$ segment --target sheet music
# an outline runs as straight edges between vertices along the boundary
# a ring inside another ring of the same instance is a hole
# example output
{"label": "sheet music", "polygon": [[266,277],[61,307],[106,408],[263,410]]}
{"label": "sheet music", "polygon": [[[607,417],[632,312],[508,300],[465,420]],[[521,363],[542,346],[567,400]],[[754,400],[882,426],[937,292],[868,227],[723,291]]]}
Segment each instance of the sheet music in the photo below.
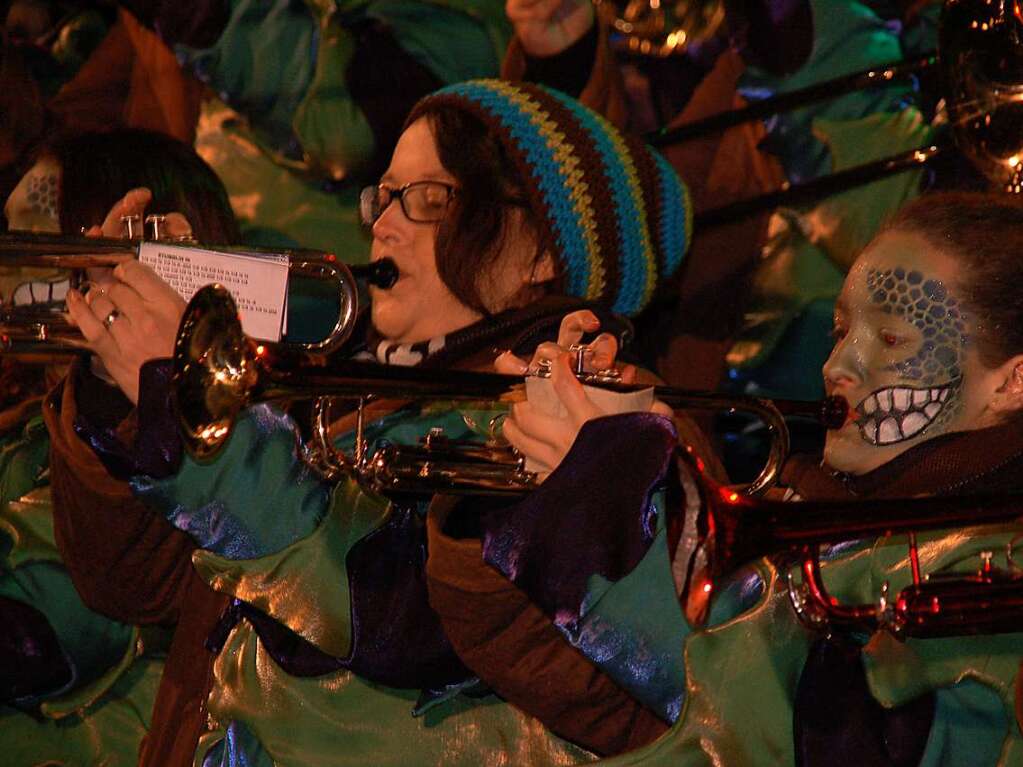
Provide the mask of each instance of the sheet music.
{"label": "sheet music", "polygon": [[202,248],[154,242],[140,244],[139,260],[152,268],[188,302],[200,288],[211,283],[219,283],[229,290],[238,306],[244,332],[252,337],[277,342],[286,330],[286,309],[288,278],[288,257],[283,255],[256,255],[209,250]]}

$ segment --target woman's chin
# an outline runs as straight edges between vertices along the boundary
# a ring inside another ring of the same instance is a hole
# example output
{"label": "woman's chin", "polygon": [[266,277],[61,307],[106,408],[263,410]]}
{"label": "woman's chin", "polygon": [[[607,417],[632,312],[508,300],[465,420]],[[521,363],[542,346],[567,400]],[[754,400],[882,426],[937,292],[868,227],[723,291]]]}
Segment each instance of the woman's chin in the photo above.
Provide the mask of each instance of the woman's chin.
{"label": "woman's chin", "polygon": [[381,299],[375,297],[371,305],[371,318],[373,326],[380,335],[387,339],[398,340],[409,334],[411,322],[407,312],[402,310],[401,305],[390,297]]}
{"label": "woman's chin", "polygon": [[824,463],[833,470],[852,475],[860,475],[865,474],[883,465],[910,447],[908,442],[883,447],[875,446],[867,442],[854,430],[851,434],[844,429],[838,432],[829,432],[826,438],[823,455]]}

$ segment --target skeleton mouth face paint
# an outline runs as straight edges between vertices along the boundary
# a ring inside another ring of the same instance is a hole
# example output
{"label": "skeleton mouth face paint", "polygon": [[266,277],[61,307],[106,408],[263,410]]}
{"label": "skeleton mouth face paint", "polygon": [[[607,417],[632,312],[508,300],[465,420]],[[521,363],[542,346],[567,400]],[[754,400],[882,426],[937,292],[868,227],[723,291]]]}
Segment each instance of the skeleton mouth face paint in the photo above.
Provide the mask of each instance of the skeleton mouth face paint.
{"label": "skeleton mouth face paint", "polygon": [[948,431],[972,428],[973,413],[963,406],[971,384],[970,372],[978,363],[969,341],[969,320],[955,292],[957,263],[918,234],[894,231],[883,234],[867,248],[851,269],[836,307],[835,332],[837,344],[824,368],[827,392],[844,396],[853,407],[854,418],[842,428],[827,434],[824,460],[833,468],[855,474],[868,472],[918,443]]}
{"label": "skeleton mouth face paint", "polygon": [[856,423],[863,439],[874,445],[889,445],[916,437],[938,419],[956,388],[957,383],[931,388],[918,388],[902,386],[888,387],[875,391],[856,405]]}

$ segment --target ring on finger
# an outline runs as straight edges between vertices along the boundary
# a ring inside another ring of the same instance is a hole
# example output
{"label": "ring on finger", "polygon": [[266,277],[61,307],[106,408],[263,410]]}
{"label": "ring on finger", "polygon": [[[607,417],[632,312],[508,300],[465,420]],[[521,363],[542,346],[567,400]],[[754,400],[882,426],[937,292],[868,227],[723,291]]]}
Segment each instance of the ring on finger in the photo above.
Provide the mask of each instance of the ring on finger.
{"label": "ring on finger", "polygon": [[109,330],[110,328],[120,315],[120,312],[116,308],[110,309],[110,311],[102,321],[105,328]]}

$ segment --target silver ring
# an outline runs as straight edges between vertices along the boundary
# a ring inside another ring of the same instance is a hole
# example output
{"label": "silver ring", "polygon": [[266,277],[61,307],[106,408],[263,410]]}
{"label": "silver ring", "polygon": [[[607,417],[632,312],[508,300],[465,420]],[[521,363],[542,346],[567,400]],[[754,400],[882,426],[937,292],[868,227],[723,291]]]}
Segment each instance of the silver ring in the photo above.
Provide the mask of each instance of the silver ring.
{"label": "silver ring", "polygon": [[113,308],[102,321],[102,323],[108,330],[120,315],[120,312],[115,308]]}

